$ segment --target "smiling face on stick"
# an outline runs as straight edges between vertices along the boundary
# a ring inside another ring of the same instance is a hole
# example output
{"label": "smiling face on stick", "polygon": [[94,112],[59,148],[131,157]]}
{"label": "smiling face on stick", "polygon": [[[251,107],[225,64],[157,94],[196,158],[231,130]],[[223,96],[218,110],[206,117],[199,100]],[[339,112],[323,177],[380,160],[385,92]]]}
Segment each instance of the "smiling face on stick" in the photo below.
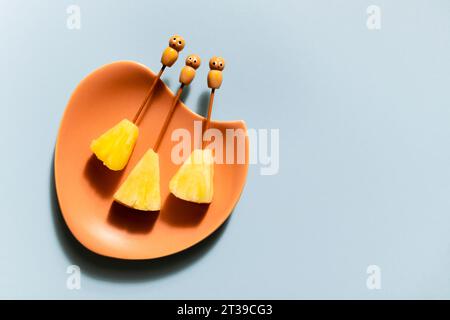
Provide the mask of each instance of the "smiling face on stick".
{"label": "smiling face on stick", "polygon": [[199,56],[194,54],[192,55],[190,55],[187,57],[185,62],[187,66],[189,66],[195,69],[196,70],[200,66],[201,62],[201,60]]}
{"label": "smiling face on stick", "polygon": [[185,45],[185,41],[184,38],[178,35],[174,35],[169,41],[169,47],[170,47],[174,49],[178,52],[182,51]]}
{"label": "smiling face on stick", "polygon": [[201,58],[197,55],[189,55],[186,59],[186,64],[182,69],[180,75],[179,81],[184,85],[189,85],[192,81],[194,78],[196,73],[196,69],[200,66],[201,62]]}
{"label": "smiling face on stick", "polygon": [[215,56],[211,58],[209,62],[209,66],[211,70],[215,70],[222,71],[225,67],[225,60],[221,57],[219,57]]}
{"label": "smiling face on stick", "polygon": [[164,51],[161,58],[161,63],[165,66],[170,67],[175,63],[178,58],[180,50],[181,52],[185,46],[185,42],[184,38],[178,35],[173,35],[169,40],[169,45]]}
{"label": "smiling face on stick", "polygon": [[222,71],[225,67],[225,60],[221,57],[217,57],[215,56],[210,59],[209,64],[210,70],[208,74],[207,83],[208,81],[208,87],[212,89],[216,89],[220,88],[222,81]]}

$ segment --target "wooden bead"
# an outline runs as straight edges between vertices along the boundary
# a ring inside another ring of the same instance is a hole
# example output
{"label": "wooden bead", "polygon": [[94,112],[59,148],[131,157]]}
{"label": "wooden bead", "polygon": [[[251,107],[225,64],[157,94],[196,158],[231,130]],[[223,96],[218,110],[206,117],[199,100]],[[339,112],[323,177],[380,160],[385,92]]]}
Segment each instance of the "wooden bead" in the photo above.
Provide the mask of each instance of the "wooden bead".
{"label": "wooden bead", "polygon": [[221,57],[214,56],[210,59],[209,64],[209,66],[211,70],[217,70],[222,71],[225,67],[225,60]]}
{"label": "wooden bead", "polygon": [[216,89],[220,88],[222,81],[222,71],[216,70],[210,70],[208,74],[207,83],[208,81],[208,87],[212,89]]}
{"label": "wooden bead", "polygon": [[164,66],[171,67],[176,61],[179,55],[177,51],[174,49],[170,47],[167,47],[164,51],[161,58],[161,62]]}
{"label": "wooden bead", "polygon": [[220,57],[215,56],[210,59],[209,64],[210,70],[208,74],[207,83],[208,81],[208,87],[212,89],[216,89],[220,88],[222,81],[222,70],[224,69],[225,65],[225,60],[221,57]]}
{"label": "wooden bead", "polygon": [[182,37],[178,35],[175,35],[169,39],[169,45],[164,51],[161,58],[161,63],[165,66],[170,67],[175,63],[178,58],[179,52],[182,51],[185,45],[185,41]]}
{"label": "wooden bead", "polygon": [[200,66],[201,62],[201,60],[199,56],[195,55],[191,55],[186,58],[186,65],[182,68],[179,79],[180,82],[185,85],[189,85],[192,81],[194,78],[196,73],[196,69]]}
{"label": "wooden bead", "polygon": [[174,35],[169,41],[169,46],[174,49],[178,52],[182,51],[185,45],[185,41],[184,38],[178,35]]}
{"label": "wooden bead", "polygon": [[192,55],[190,55],[187,57],[185,62],[187,66],[190,66],[194,68],[194,69],[198,69],[201,63],[201,60],[199,56],[194,54]]}

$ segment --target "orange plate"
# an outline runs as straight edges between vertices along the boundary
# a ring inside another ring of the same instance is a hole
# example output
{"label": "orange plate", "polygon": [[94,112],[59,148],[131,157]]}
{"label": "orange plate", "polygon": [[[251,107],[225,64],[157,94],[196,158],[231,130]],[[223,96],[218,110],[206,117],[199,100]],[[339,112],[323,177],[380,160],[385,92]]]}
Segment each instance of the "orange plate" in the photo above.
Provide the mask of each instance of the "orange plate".
{"label": "orange plate", "polygon": [[[85,247],[98,254],[123,259],[151,259],[170,255],[186,249],[201,241],[216,230],[230,215],[239,198],[245,183],[248,167],[248,138],[245,136],[245,164],[215,164],[214,189],[213,202],[209,205],[201,205],[179,200],[168,192],[169,179],[174,175],[179,166],[172,162],[170,156],[172,147],[178,142],[171,141],[171,131],[177,128],[185,128],[193,135],[193,121],[205,119],[191,111],[182,103],[178,105],[158,152],[160,157],[162,210],[158,212],[141,212],[130,209],[113,202],[113,194],[118,187],[148,148],[153,146],[174,95],[161,80],[157,85],[152,100],[139,124],[139,135],[134,151],[126,168],[120,172],[110,171],[93,155],[89,147],[91,141],[125,117],[131,119],[146,95],[155,74],[145,66],[131,61],[122,61],[106,65],[98,69],[85,78],[78,86],[71,97],[62,119],[55,150],[55,183],[60,207],[65,221],[72,233]],[[211,122],[211,128],[217,128],[225,135],[225,129],[242,129],[246,132],[246,127],[243,121]],[[224,150],[230,141],[224,141]]]}

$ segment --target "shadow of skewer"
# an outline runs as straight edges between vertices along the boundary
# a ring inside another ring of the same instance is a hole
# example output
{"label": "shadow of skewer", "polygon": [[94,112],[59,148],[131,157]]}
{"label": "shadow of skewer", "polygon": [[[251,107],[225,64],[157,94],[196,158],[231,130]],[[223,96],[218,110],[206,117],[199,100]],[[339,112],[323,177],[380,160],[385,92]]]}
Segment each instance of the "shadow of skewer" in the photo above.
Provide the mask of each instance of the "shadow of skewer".
{"label": "shadow of skewer", "polygon": [[207,116],[209,100],[210,95],[210,91],[208,90],[206,90],[201,93],[198,99],[196,111],[196,113],[206,118]]}

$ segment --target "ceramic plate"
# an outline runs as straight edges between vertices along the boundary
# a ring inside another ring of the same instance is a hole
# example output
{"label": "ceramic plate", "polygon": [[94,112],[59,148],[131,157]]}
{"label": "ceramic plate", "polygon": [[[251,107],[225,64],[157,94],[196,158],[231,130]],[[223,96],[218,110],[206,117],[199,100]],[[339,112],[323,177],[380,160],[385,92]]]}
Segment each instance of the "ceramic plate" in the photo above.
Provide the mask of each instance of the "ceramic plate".
{"label": "ceramic plate", "polygon": [[[194,120],[203,120],[204,118],[190,111],[183,103],[179,103],[158,152],[160,157],[162,209],[157,212],[142,212],[133,210],[113,202],[113,194],[148,148],[153,146],[174,95],[162,81],[157,84],[154,95],[139,124],[139,135],[134,151],[126,168],[119,172],[110,171],[91,152],[89,146],[91,141],[124,118],[132,119],[138,107],[145,97],[155,75],[149,68],[134,62],[122,61],[103,66],[86,77],[74,91],[66,108],[59,130],[55,151],[55,182],[61,212],[68,227],[78,241],[91,251],[101,255],[123,259],[151,259],[170,255],[186,249],[203,240],[227,220],[237,202],[244,187],[248,168],[248,139],[246,135],[243,139],[227,137],[223,145],[223,154],[231,146],[235,151],[233,164],[215,164],[213,202],[208,205],[190,203],[179,199],[170,194],[168,189],[169,181],[180,165],[171,161],[171,150],[179,142],[171,140],[171,132],[178,128],[184,128],[194,134]],[[240,129],[247,133],[244,121],[221,122],[213,121],[211,127],[220,130],[226,138],[226,129]],[[244,161],[237,163],[239,143],[244,143]],[[216,91],[216,99],[220,99],[220,91]]]}

